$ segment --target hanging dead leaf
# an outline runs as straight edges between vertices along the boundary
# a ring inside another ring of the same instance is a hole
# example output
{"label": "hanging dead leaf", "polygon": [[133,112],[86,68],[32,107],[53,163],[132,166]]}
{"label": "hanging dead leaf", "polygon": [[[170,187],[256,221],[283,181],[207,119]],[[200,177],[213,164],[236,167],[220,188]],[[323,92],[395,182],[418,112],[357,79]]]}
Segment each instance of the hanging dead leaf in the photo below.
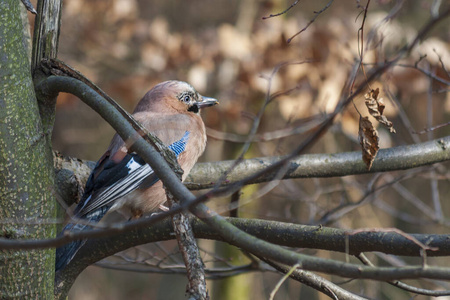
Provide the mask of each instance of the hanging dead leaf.
{"label": "hanging dead leaf", "polygon": [[372,124],[368,117],[360,117],[359,122],[359,130],[358,135],[360,143],[362,147],[362,158],[365,163],[368,170],[370,170],[373,162],[376,156],[379,149],[379,138],[378,133]]}
{"label": "hanging dead leaf", "polygon": [[393,127],[393,123],[388,120],[383,114],[384,108],[385,110],[385,105],[383,101],[383,97],[378,99],[379,92],[379,88],[375,89],[377,90],[372,90],[368,93],[365,96],[365,103],[368,109],[370,114],[379,122],[383,124],[388,127],[391,133],[395,133],[396,132],[394,128]]}

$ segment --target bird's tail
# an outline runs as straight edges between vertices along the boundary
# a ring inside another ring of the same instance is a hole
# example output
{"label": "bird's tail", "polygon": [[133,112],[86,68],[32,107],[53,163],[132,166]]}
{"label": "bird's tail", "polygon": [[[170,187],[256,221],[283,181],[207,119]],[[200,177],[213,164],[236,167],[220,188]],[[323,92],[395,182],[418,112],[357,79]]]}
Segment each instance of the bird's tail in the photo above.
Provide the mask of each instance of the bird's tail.
{"label": "bird's tail", "polygon": [[[86,240],[77,240],[62,246],[56,249],[56,255],[55,270],[58,271],[62,269],[70,262],[81,247],[85,244]],[[59,236],[63,235],[65,231],[79,231],[86,230],[87,225],[78,224],[74,224],[68,223],[65,227]]]}
{"label": "bird's tail", "polygon": [[[86,239],[80,239],[67,244],[60,247],[56,249],[56,253],[55,270],[58,271],[62,269],[69,264],[81,247],[86,243]],[[59,236],[64,235],[65,231],[79,232],[93,229],[87,223],[98,223],[103,217],[107,213],[111,206],[104,206],[80,218],[86,222],[80,223],[68,223],[59,235]]]}

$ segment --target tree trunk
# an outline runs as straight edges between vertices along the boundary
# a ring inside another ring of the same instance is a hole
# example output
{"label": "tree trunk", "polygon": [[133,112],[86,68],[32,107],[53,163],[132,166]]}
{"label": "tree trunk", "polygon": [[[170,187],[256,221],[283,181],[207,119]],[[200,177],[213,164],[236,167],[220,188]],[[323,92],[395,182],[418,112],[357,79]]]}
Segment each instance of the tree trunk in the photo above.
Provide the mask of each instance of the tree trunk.
{"label": "tree trunk", "polygon": [[[0,1],[0,50],[0,202],[1,238],[12,239],[38,239],[54,237],[56,233],[55,226],[55,207],[54,176],[51,146],[45,137],[47,133],[43,131],[31,75],[28,48],[20,15],[22,4],[19,0]],[[54,248],[46,250],[20,251],[0,251],[0,299],[6,299],[53,299],[54,265]]]}

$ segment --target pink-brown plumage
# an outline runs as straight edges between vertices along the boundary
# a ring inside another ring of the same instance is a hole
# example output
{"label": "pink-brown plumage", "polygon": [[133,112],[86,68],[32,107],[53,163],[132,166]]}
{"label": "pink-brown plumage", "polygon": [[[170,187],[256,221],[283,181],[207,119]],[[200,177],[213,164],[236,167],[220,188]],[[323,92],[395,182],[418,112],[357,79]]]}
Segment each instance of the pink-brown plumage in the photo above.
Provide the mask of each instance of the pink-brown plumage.
{"label": "pink-brown plumage", "polygon": [[[128,217],[139,217],[143,214],[153,212],[167,200],[162,184],[147,164],[135,153],[129,153],[126,143],[116,134],[113,138],[108,149],[98,162],[86,185],[85,193],[74,213],[78,218],[95,222],[102,221],[107,214],[116,210]],[[205,126],[199,114],[201,108],[218,104],[217,100],[201,96],[188,83],[177,81],[167,81],[157,85],[148,92],[137,105],[132,116],[138,121],[150,132],[157,136],[161,141],[175,152],[179,163],[184,172],[182,178],[184,180],[200,156],[204,152],[206,144]],[[67,265],[84,242],[78,241],[57,249],[57,259],[56,268],[59,269]],[[84,230],[89,227],[76,223],[69,223],[64,230]]]}
{"label": "pink-brown plumage", "polygon": [[[147,130],[158,137],[165,145],[169,145],[177,141],[184,135],[185,131],[189,131],[190,135],[186,146],[186,150],[181,153],[178,158],[179,163],[184,172],[182,177],[183,181],[205,149],[206,143],[206,137],[205,126],[199,114],[188,111],[186,104],[176,97],[184,92],[189,91],[194,91],[192,87],[188,84],[184,82],[174,81],[167,81],[157,85],[146,94],[136,107],[133,113],[133,117],[144,126]],[[143,191],[137,190],[123,198],[112,209],[120,209],[121,213],[135,217],[153,211],[165,202],[166,198],[162,183],[159,181],[151,187]],[[126,153],[126,149],[124,141],[116,134],[111,143],[108,149],[111,157],[123,157]],[[194,96],[200,100],[203,97],[194,92]]]}

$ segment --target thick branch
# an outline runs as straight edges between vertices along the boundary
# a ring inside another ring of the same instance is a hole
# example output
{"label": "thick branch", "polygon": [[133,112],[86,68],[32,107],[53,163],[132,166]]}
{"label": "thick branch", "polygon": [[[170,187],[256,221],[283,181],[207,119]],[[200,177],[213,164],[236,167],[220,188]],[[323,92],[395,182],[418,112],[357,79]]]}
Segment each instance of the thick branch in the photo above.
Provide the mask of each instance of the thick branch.
{"label": "thick branch", "polygon": [[[351,235],[352,231],[328,227],[303,225],[273,221],[253,219],[227,218],[230,223],[249,234],[278,245],[291,247],[320,249],[347,253],[352,255],[356,255],[362,252],[382,252],[388,254],[406,256],[420,256],[421,249],[417,243],[410,239],[391,231],[366,231]],[[86,246],[92,244],[92,248],[86,252],[92,252],[97,246],[103,255],[95,257],[87,258],[91,263],[125,249],[138,245],[153,242],[174,239],[172,226],[167,218],[157,224],[132,230],[126,232],[114,231],[114,236],[105,235],[105,236],[98,235],[92,238],[92,242],[87,242]],[[83,238],[83,234],[72,237],[65,237],[43,240],[0,240],[0,249],[41,249],[58,247],[72,240]],[[427,256],[446,256],[450,255],[449,235],[429,234],[411,234],[409,235],[421,243],[438,249],[434,251],[427,251]],[[196,238],[223,240],[213,229],[200,221],[193,220],[193,229]],[[105,238],[109,238],[101,243],[95,242]],[[348,238],[348,249],[344,246]],[[89,233],[85,235],[91,237]]]}
{"label": "thick branch", "polygon": [[[368,231],[350,235],[351,231],[326,227],[302,225],[272,221],[228,218],[228,222],[250,235],[277,245],[290,247],[320,249],[345,253],[356,255],[362,252],[382,252],[388,254],[420,257],[420,247],[414,241],[394,232],[384,232]],[[70,273],[60,275],[69,278],[74,274],[78,274],[86,267],[106,257],[140,244],[174,239],[173,226],[168,218],[159,223],[148,227],[120,233],[110,237],[90,239],[77,255],[75,260],[71,261]],[[427,251],[427,256],[445,256],[450,255],[450,246],[448,242],[448,235],[411,234],[410,236],[418,241],[431,247],[439,248],[435,251]],[[196,238],[210,239],[224,241],[212,227],[198,220],[194,220],[192,226]],[[349,243],[346,249],[346,239]]]}
{"label": "thick branch", "polygon": [[[381,172],[385,172],[410,169],[422,166],[450,160],[450,136],[424,143],[390,148],[380,150],[376,158],[370,171],[368,171],[361,157],[361,152],[352,152],[332,154],[309,154],[303,155],[291,160],[286,173],[282,179],[303,178],[332,177],[340,177],[350,175]],[[199,163],[193,168],[185,181],[186,185],[192,190],[209,188],[213,187],[215,183],[225,171],[229,169],[234,163],[234,161],[220,161],[222,162],[204,163]],[[226,185],[232,184],[241,180],[285,158],[283,157],[264,157],[244,160],[231,171],[227,177]],[[277,174],[277,170],[266,173],[248,183],[258,183],[271,181]]]}
{"label": "thick branch", "polygon": [[[290,160],[288,170],[282,179],[304,178],[337,177],[360,174],[405,170],[450,160],[450,136],[423,143],[396,147],[380,150],[370,171],[368,171],[361,158],[361,152],[353,152],[330,154],[306,154]],[[191,190],[199,190],[213,187],[217,181],[236,161],[225,161],[202,163],[197,163],[191,171],[184,183]],[[227,176],[226,180],[222,185],[229,185],[244,179],[254,173],[263,170],[267,167],[285,158],[283,157],[262,157],[242,160]],[[64,165],[58,162],[72,159],[56,156],[55,160],[58,182],[73,182],[73,176],[85,181],[89,175],[84,169],[79,173],[77,169],[65,170]],[[276,176],[277,171],[271,171],[248,183],[255,183],[268,182]],[[64,189],[59,192],[66,201],[73,201],[73,193],[69,194]],[[90,162],[84,162],[92,169],[94,164]],[[78,163],[83,163],[79,159],[74,159]]]}
{"label": "thick branch", "polygon": [[[186,292],[189,298],[189,299],[202,300],[210,299],[209,297],[206,285],[204,265],[191,225],[189,221],[194,218],[189,212],[182,212],[172,216],[172,222],[179,248],[185,264],[188,281]],[[172,204],[171,207],[179,204],[171,199]]]}
{"label": "thick branch", "polygon": [[35,30],[33,42],[32,64],[31,66],[33,72],[38,66],[43,58],[55,58],[57,55],[58,45],[60,30],[60,23],[62,8],[62,0],[47,0],[45,1],[38,1],[38,15],[35,20]]}
{"label": "thick branch", "polygon": [[[186,272],[188,280],[188,284],[186,290],[187,298],[194,300],[206,300],[210,298],[206,287],[204,264],[201,258],[200,252],[194,235],[190,221],[194,218],[188,211],[183,211],[179,213],[172,215],[172,223],[178,244],[179,249],[183,258],[186,268]],[[178,200],[174,198],[168,189],[166,189],[167,201],[170,208],[174,208],[180,205]],[[181,182],[182,172],[177,172],[177,174]]]}
{"label": "thick branch", "polygon": [[297,253],[277,245],[267,242],[238,229],[224,218],[218,215],[213,212],[203,204],[199,204],[192,209],[197,216],[202,216],[202,220],[208,225],[220,233],[224,241],[241,248],[257,256],[262,257],[287,265],[294,265],[298,264],[304,270],[317,271],[349,278],[362,278],[386,281],[387,280],[413,278],[422,278],[450,280],[450,268],[419,265],[398,268],[394,267],[372,267],[362,266],[355,264],[315,257],[308,255]]}

